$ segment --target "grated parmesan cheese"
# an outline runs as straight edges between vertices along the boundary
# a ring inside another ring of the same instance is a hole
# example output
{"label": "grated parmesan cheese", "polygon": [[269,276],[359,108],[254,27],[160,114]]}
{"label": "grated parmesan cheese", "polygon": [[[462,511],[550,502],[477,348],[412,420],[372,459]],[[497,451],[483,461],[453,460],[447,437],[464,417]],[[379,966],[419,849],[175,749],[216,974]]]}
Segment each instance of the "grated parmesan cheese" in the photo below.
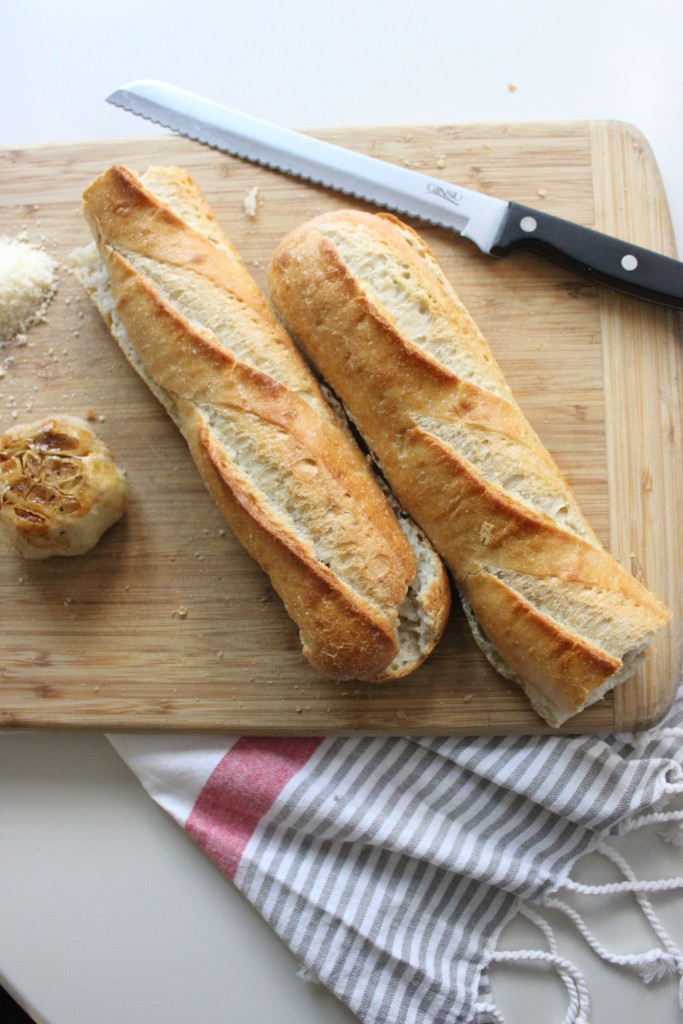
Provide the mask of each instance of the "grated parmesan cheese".
{"label": "grated parmesan cheese", "polygon": [[0,343],[14,340],[22,335],[33,325],[44,320],[47,308],[56,290],[55,276],[56,264],[47,253],[30,245],[24,234],[13,239],[0,236]]}

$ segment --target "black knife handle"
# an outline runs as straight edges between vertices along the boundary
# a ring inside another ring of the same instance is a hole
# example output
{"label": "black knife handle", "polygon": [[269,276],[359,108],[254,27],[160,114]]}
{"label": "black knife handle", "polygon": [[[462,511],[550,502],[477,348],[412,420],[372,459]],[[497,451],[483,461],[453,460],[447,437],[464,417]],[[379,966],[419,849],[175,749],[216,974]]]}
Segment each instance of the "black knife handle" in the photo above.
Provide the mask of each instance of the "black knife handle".
{"label": "black knife handle", "polygon": [[637,297],[677,309],[683,309],[683,262],[648,250],[599,232],[520,204],[510,202],[507,216],[500,234],[491,250],[492,255],[504,256],[518,249],[530,249],[568,267],[575,272],[599,283]]}

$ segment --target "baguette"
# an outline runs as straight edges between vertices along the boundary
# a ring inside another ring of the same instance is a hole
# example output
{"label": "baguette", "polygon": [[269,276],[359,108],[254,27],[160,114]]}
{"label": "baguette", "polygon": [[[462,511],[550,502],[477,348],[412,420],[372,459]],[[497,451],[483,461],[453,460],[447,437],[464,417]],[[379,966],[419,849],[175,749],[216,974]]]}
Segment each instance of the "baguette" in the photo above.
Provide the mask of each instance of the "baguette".
{"label": "baguette", "polygon": [[432,253],[418,235],[391,215],[341,211],[317,217],[282,239],[268,270],[273,303],[307,355],[342,401],[402,505],[428,536],[454,576],[475,640],[498,672],[522,685],[537,713],[555,728],[630,676],[653,635],[670,619],[669,609],[615,561],[599,543],[555,463],[523,415],[484,337],[446,280]]}
{"label": "baguette", "polygon": [[447,572],[422,533],[407,519],[396,516],[340,413],[333,409],[230,241],[223,234],[196,183],[178,168],[150,168],[142,178],[117,165],[96,179],[83,194],[83,211],[96,241],[75,255],[75,270],[125,355],[182,432],[202,478],[237,538],[268,576],[299,630],[305,658],[324,676],[382,682],[400,678],[418,667],[438,642],[446,622],[450,599]]}

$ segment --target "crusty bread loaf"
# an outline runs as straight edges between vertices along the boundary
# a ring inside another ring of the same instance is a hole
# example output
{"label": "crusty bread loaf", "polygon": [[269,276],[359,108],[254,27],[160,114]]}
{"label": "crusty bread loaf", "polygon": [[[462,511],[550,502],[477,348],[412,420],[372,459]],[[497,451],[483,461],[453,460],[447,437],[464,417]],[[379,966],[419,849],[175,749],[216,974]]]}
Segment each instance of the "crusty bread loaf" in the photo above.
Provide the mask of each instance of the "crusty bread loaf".
{"label": "crusty bread loaf", "polygon": [[565,480],[518,407],[484,337],[447,282],[429,249],[417,234],[392,216],[341,211],[316,218],[284,238],[273,256],[269,278],[272,299],[283,320],[348,410],[399,500],[432,541],[454,576],[476,639],[498,672],[522,684],[538,714],[557,727],[632,673],[640,653],[670,617],[669,610],[605,552],[583,516]]}
{"label": "crusty bread loaf", "polygon": [[449,608],[448,575],[429,544],[409,520],[399,522],[340,415],[325,401],[318,384],[228,239],[222,233],[198,187],[189,176],[177,168],[150,168],[141,179],[124,167],[112,167],[84,192],[84,213],[96,242],[77,256],[78,273],[124,353],[181,430],[204,481],[238,539],[268,575],[300,631],[304,653],[314,667],[327,676],[382,681],[398,678],[415,669],[431,651],[443,631]]}

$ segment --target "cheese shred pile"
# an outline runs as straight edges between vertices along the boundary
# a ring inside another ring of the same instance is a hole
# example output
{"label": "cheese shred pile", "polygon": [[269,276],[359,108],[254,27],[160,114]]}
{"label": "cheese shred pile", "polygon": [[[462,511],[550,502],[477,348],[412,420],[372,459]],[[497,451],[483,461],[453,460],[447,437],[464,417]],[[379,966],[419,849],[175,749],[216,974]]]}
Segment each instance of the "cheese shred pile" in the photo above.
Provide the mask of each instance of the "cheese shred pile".
{"label": "cheese shred pile", "polygon": [[30,245],[23,235],[13,239],[0,236],[0,343],[11,341],[22,335],[33,325],[44,320],[47,308],[56,290],[55,274],[56,264],[47,253]]}

